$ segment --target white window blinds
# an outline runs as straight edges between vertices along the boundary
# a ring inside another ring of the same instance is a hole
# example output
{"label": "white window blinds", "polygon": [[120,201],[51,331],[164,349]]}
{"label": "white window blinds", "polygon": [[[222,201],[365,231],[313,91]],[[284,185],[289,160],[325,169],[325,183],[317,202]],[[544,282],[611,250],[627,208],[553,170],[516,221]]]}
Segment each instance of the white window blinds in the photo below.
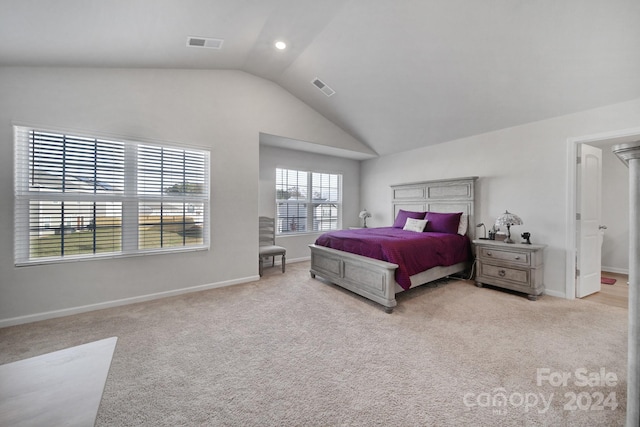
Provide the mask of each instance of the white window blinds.
{"label": "white window blinds", "polygon": [[339,229],[341,225],[342,175],[276,168],[276,188],[277,224],[276,229],[278,234],[298,233],[324,231]]}
{"label": "white window blinds", "polygon": [[205,151],[160,145],[83,136],[15,126],[15,264],[48,262],[91,257],[128,255],[158,251],[208,248],[209,172],[209,153]]}

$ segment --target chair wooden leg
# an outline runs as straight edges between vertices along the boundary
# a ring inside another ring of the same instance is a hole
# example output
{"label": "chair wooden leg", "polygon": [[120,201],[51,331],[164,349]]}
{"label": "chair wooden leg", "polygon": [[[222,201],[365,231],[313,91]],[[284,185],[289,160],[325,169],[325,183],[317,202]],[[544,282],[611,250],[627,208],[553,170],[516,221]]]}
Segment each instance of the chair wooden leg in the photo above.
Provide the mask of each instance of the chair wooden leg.
{"label": "chair wooden leg", "polygon": [[285,273],[285,264],[286,260],[285,259],[285,255],[282,255],[282,273]]}
{"label": "chair wooden leg", "polygon": [[262,277],[263,273],[263,258],[261,257],[259,257],[259,276]]}

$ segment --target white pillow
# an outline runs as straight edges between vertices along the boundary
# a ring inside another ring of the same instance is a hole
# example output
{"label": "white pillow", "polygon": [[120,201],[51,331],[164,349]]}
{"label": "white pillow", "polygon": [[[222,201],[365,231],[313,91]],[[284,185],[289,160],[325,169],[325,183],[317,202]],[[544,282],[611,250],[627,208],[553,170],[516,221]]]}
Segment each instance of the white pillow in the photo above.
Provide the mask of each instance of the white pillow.
{"label": "white pillow", "polygon": [[467,233],[468,223],[468,215],[466,214],[462,214],[460,218],[460,220],[458,230],[458,234],[463,236]]}
{"label": "white pillow", "polygon": [[422,220],[411,218],[407,218],[405,225],[403,228],[403,230],[411,231],[416,232],[423,232],[428,221],[426,220]]}

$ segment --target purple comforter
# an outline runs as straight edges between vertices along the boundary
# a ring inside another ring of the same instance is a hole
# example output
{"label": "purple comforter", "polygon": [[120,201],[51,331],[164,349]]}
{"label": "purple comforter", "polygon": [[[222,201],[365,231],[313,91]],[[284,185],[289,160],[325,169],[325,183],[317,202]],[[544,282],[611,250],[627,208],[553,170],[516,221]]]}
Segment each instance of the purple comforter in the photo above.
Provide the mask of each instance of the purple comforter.
{"label": "purple comforter", "polygon": [[459,235],[433,232],[419,232],[406,231],[399,228],[384,227],[382,228],[372,228],[334,231],[325,233],[316,239],[316,245],[322,246],[389,262],[400,265],[395,274],[396,282],[405,290],[411,287],[410,276],[416,274],[436,266],[448,266],[471,259],[470,243],[468,237]]}

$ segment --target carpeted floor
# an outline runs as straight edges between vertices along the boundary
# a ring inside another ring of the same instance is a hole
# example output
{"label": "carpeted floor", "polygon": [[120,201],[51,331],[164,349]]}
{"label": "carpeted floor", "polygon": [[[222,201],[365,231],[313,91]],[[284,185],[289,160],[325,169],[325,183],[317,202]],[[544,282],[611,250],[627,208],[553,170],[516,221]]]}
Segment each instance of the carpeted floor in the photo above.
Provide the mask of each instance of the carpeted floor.
{"label": "carpeted floor", "polygon": [[580,300],[571,301],[545,296],[534,303],[519,295],[476,286],[464,280],[418,288],[398,296],[399,305],[391,316],[374,304],[323,281],[310,279],[307,262],[288,265],[284,276],[278,268],[266,269],[261,281],[24,325],[0,329],[0,364],[112,336],[119,337],[97,420],[97,426],[259,425],[316,426],[419,426],[623,425],[626,399],[627,310]]}

